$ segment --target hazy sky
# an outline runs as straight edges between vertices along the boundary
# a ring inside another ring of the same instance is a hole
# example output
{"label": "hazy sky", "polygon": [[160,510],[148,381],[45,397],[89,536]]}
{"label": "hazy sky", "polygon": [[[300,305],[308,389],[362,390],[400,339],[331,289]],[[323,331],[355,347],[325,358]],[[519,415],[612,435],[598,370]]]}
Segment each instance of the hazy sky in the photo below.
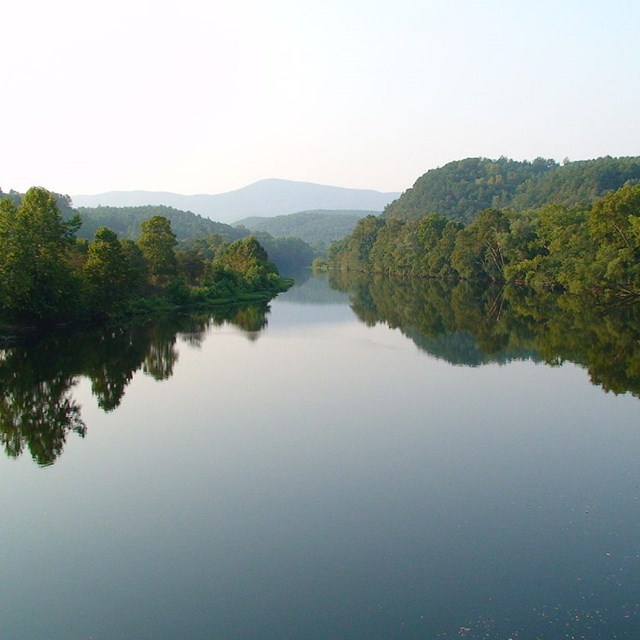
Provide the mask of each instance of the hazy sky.
{"label": "hazy sky", "polygon": [[4,191],[38,185],[72,195],[122,189],[164,190],[185,193],[214,193],[235,189],[262,178],[276,177],[353,187],[403,191],[427,170],[467,156],[573,159],[640,154],[640,0],[315,0],[152,1],[16,0],[3,5],[0,47],[1,100],[0,186]]}

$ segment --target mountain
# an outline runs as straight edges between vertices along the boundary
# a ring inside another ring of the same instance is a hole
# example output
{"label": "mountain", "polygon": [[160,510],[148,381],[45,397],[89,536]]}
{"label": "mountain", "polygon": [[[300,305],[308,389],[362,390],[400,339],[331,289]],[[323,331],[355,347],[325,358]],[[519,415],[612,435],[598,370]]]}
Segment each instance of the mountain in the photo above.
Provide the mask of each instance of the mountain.
{"label": "mountain", "polygon": [[269,179],[259,181],[237,190],[216,194],[185,195],[166,192],[134,191],[116,191],[93,195],[74,195],[72,199],[75,207],[164,205],[196,213],[221,222],[232,222],[250,216],[273,216],[293,213],[308,210],[325,209],[382,211],[386,205],[398,197],[400,193],[384,193],[372,190],[352,189],[318,184],[277,179]]}
{"label": "mountain", "polygon": [[251,217],[240,220],[234,225],[244,227],[254,232],[263,231],[274,237],[294,237],[302,239],[318,251],[325,252],[331,242],[338,240],[350,234],[358,221],[365,216],[378,213],[377,211],[345,210],[317,210],[315,211],[304,211],[291,214],[272,217]]}

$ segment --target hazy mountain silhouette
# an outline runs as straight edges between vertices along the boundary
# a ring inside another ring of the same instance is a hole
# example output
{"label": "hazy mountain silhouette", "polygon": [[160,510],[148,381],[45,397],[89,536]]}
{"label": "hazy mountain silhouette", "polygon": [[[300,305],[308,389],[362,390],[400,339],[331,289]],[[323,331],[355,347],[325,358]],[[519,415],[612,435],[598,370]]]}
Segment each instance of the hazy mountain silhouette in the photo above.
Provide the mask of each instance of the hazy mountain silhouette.
{"label": "hazy mountain silhouette", "polygon": [[398,197],[399,193],[384,193],[372,190],[346,188],[303,182],[275,179],[268,179],[259,181],[237,190],[218,194],[185,195],[167,192],[133,191],[116,191],[93,195],[72,195],[73,204],[78,207],[117,206],[165,205],[199,214],[220,222],[233,222],[249,216],[274,216],[316,209],[365,210],[382,211],[386,205]]}

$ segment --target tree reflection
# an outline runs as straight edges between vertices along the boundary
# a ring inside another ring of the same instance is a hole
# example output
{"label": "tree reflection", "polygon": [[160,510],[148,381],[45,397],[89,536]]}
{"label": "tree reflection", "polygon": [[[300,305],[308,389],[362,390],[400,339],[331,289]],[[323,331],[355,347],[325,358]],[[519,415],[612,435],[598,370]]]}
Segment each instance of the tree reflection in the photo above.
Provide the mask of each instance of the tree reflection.
{"label": "tree reflection", "polygon": [[144,372],[152,376],[155,380],[159,381],[168,379],[173,373],[173,369],[178,358],[178,354],[175,348],[176,336],[176,332],[175,328],[162,324],[151,327],[147,334],[148,339],[146,353],[143,364],[143,368]]}
{"label": "tree reflection", "polygon": [[584,366],[588,370],[592,383],[614,393],[630,392],[640,397],[640,309],[636,306],[600,306],[597,301],[568,295],[560,296],[555,294],[537,295],[521,287],[483,287],[467,282],[452,283],[438,280],[401,280],[343,272],[331,274],[330,285],[349,294],[352,308],[360,320],[370,326],[380,322],[400,330],[421,349],[453,364],[476,366],[492,362],[501,363],[519,359],[529,359],[555,365],[568,361]]}
{"label": "tree reflection", "polygon": [[232,323],[245,331],[248,338],[252,341],[257,340],[259,334],[267,325],[267,321],[266,314],[263,309],[258,306],[254,305],[239,309],[233,318]]}
{"label": "tree reflection", "polygon": [[91,380],[92,391],[99,405],[104,411],[109,412],[119,406],[127,386],[146,355],[148,348],[147,330],[143,328],[116,328],[93,335],[82,343],[84,350],[78,371]]}
{"label": "tree reflection", "polygon": [[72,397],[71,390],[75,379],[69,368],[68,354],[63,355],[58,368],[51,359],[51,345],[47,345],[28,354],[28,349],[18,348],[3,350],[0,362],[0,378],[2,382],[2,392],[0,396],[0,441],[9,457],[17,458],[26,448],[38,465],[45,466],[52,464],[62,451],[69,432],[74,432],[84,438],[86,427],[80,416],[80,407]]}
{"label": "tree reflection", "polygon": [[17,458],[27,450],[39,466],[51,465],[61,455],[69,433],[85,436],[87,429],[81,417],[81,408],[73,396],[73,386],[80,376],[88,378],[99,406],[108,413],[118,407],[134,374],[140,370],[158,380],[165,380],[172,375],[178,358],[177,335],[195,347],[201,345],[209,328],[225,324],[237,325],[251,340],[255,340],[267,324],[268,304],[263,303],[255,305],[233,306],[216,309],[214,313],[165,317],[160,321],[79,332],[64,332],[32,337],[0,348],[0,443],[9,457]]}

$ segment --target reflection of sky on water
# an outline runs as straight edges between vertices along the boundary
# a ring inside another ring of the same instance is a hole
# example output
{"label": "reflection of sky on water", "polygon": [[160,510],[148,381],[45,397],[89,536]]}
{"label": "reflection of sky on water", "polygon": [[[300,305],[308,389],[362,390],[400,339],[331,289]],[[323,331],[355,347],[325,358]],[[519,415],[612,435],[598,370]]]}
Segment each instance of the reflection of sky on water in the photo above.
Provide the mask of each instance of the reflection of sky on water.
{"label": "reflection of sky on water", "polygon": [[321,323],[354,321],[354,315],[348,305],[349,299],[348,294],[329,288],[327,276],[317,277],[310,277],[304,273],[304,277],[296,279],[294,286],[271,303],[272,313],[277,313],[279,326],[316,324]]}

